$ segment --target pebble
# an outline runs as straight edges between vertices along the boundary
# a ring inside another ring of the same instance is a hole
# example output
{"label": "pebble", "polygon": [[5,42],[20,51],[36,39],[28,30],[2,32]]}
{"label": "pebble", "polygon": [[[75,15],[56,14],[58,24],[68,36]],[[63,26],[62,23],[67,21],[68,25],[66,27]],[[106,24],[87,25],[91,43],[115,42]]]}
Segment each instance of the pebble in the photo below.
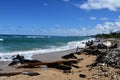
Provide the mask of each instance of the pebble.
{"label": "pebble", "polygon": [[71,73],[71,71],[69,70],[64,70],[63,73]]}
{"label": "pebble", "polygon": [[86,78],[86,76],[87,75],[83,74],[78,75],[82,78]]}
{"label": "pebble", "polygon": [[108,68],[100,67],[101,71],[104,72],[108,72]]}
{"label": "pebble", "polygon": [[120,71],[116,71],[117,74],[120,75]]}

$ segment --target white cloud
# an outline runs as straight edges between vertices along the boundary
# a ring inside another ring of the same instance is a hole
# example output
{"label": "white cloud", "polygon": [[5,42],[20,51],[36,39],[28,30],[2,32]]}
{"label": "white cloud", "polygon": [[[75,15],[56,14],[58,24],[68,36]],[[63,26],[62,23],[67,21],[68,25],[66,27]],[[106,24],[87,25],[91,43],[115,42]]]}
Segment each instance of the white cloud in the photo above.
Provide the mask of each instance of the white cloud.
{"label": "white cloud", "polygon": [[65,2],[69,2],[71,0],[62,0]]}
{"label": "white cloud", "polygon": [[43,3],[45,4],[43,5],[47,7],[49,5],[47,3]]}
{"label": "white cloud", "polygon": [[96,20],[96,17],[90,17],[91,20]]}
{"label": "white cloud", "polygon": [[103,24],[97,24],[94,29],[89,30],[90,33],[91,31],[91,35],[93,30],[95,34],[102,33],[107,33],[116,31],[120,31],[120,18],[119,18],[114,22],[106,22]]}
{"label": "white cloud", "polygon": [[109,19],[107,17],[103,17],[99,19],[102,21],[105,21]]}
{"label": "white cloud", "polygon": [[82,4],[76,4],[74,5],[82,9],[90,10],[103,9],[107,9],[111,11],[117,11],[120,7],[120,0],[86,0],[88,1]]}
{"label": "white cloud", "polygon": [[119,19],[117,19],[113,22],[105,22],[102,24],[95,24],[97,25],[90,29],[85,28],[87,27],[83,27],[75,28],[76,27],[72,28],[67,29],[69,28],[65,28],[59,24],[55,24],[55,25],[52,29],[46,30],[42,29],[44,30],[39,30],[38,28],[38,32],[35,33],[39,33],[49,35],[55,35],[70,36],[83,36],[90,35],[94,35],[102,33],[107,33],[116,31],[120,31],[120,17],[117,18]]}
{"label": "white cloud", "polygon": [[[46,31],[54,35],[62,35],[67,36],[65,35],[70,36],[79,36],[92,35],[101,34],[99,33],[103,34],[101,33],[107,33],[116,31],[120,31],[120,17],[117,18],[119,19],[117,19],[113,22],[105,22],[102,24],[96,24],[96,26],[92,27],[94,28],[88,29],[84,27],[80,28],[75,28],[65,29],[61,27],[57,27],[52,29],[53,30],[48,31]],[[55,26],[60,26],[58,24]]]}

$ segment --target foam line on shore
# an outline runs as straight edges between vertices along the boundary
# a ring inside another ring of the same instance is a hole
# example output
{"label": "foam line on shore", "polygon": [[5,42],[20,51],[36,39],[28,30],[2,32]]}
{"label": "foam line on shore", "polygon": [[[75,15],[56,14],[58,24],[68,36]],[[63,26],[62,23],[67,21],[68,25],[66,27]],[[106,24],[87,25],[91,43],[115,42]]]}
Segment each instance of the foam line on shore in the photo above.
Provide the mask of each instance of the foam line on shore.
{"label": "foam line on shore", "polygon": [[17,55],[18,54],[22,55],[27,59],[32,59],[32,56],[38,54],[45,54],[53,52],[62,51],[73,49],[75,49],[77,47],[84,48],[85,46],[85,42],[89,41],[90,40],[96,40],[93,38],[89,38],[91,39],[88,39],[80,41],[75,41],[69,42],[64,46],[58,47],[52,46],[51,48],[47,49],[38,49],[26,51],[19,51],[4,53],[0,53],[0,59],[1,57],[0,61],[8,61],[12,60],[13,56],[13,55]]}

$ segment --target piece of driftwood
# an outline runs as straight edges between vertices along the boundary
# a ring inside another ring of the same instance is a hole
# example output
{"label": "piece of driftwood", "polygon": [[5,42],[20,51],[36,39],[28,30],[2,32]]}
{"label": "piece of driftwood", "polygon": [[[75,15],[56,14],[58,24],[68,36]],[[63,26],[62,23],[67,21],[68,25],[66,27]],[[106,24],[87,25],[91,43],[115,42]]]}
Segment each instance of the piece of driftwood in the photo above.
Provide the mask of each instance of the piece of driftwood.
{"label": "piece of driftwood", "polygon": [[21,74],[21,72],[10,72],[6,73],[0,73],[0,76],[13,76]]}
{"label": "piece of driftwood", "polygon": [[37,72],[27,71],[23,71],[22,74],[25,75],[34,76],[41,75]]}
{"label": "piece of driftwood", "polygon": [[34,76],[41,75],[39,73],[30,71],[22,71],[18,72],[12,72],[4,73],[0,73],[0,76],[13,76],[21,74],[25,75]]}
{"label": "piece of driftwood", "polygon": [[59,64],[57,65],[48,65],[48,67],[50,67],[62,70],[71,70],[72,68],[72,66],[71,65]]}
{"label": "piece of driftwood", "polygon": [[40,62],[42,61],[38,62],[24,62],[24,64],[17,67],[20,67],[18,68],[23,67],[34,67],[43,65],[52,66],[56,66],[60,64],[64,64],[71,63],[73,64],[78,62],[80,60],[78,59],[69,59],[67,60],[61,60],[50,62]]}

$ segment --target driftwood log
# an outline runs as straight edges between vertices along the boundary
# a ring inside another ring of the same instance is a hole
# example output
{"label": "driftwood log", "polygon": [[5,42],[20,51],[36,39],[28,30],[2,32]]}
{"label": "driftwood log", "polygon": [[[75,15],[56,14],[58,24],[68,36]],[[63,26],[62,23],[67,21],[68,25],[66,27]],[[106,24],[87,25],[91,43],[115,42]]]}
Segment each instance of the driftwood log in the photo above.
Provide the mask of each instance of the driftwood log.
{"label": "driftwood log", "polygon": [[0,73],[0,76],[13,76],[21,74],[23,72],[10,72],[6,73]]}
{"label": "driftwood log", "polygon": [[80,60],[76,59],[70,59],[66,60],[60,60],[52,62],[40,62],[42,61],[38,62],[39,61],[35,62],[24,62],[24,64],[17,67],[32,67],[44,65],[51,66],[55,66],[61,64],[65,64],[69,63],[73,64],[71,63],[76,63]]}
{"label": "driftwood log", "polygon": [[0,73],[0,76],[13,76],[21,74],[25,75],[34,76],[41,75],[39,73],[30,71],[22,71],[18,72],[12,72],[4,73]]}
{"label": "driftwood log", "polygon": [[[24,57],[19,55],[17,55],[9,65],[10,66],[16,65],[16,66],[18,68],[29,68],[40,67],[42,65],[46,65],[47,67],[60,69],[63,70],[69,70],[73,69],[71,68],[75,66],[72,65],[77,63],[82,59],[74,59],[75,58],[76,58],[73,53],[71,56],[71,54],[69,55],[67,55],[68,58],[70,55],[70,58],[72,57],[73,59],[63,59],[61,60],[50,62],[43,62],[36,60],[32,60],[24,59]],[[17,64],[21,63],[20,64],[22,65],[17,65]]]}

